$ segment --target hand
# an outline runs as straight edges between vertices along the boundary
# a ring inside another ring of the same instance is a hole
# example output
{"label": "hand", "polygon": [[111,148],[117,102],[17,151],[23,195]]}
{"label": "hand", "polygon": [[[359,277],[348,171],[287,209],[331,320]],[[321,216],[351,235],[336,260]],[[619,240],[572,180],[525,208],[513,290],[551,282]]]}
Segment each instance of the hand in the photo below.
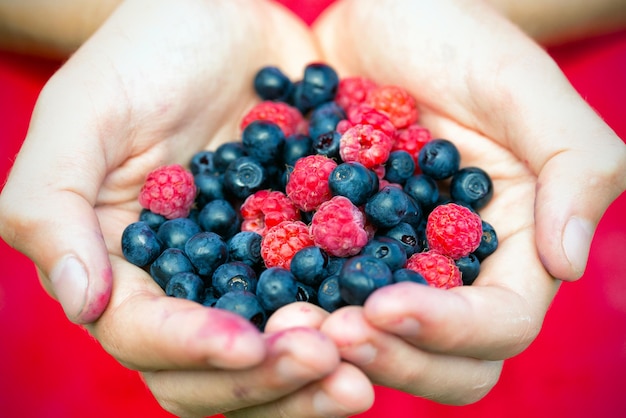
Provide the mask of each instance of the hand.
{"label": "hand", "polygon": [[[146,272],[123,260],[119,242],[124,227],[138,218],[137,194],[147,172],[163,164],[187,163],[194,152],[235,138],[242,115],[256,99],[250,83],[256,70],[265,64],[277,65],[293,77],[318,56],[309,32],[303,25],[273,3],[257,1],[187,1],[179,4],[167,1],[130,0],[123,3],[105,24],[78,50],[44,88],[36,106],[29,132],[0,200],[2,238],[35,261],[44,287],[59,300],[70,320],[84,324],[105,349],[126,367],[142,371],[148,386],[165,409],[182,416],[201,416],[230,411],[237,416],[298,416],[349,415],[370,407],[373,395],[370,383],[354,366],[342,363],[333,342],[316,330],[296,329],[262,335],[242,318],[183,300],[165,297]],[[350,390],[359,389],[358,398]]]}
{"label": "hand", "polygon": [[374,382],[446,403],[461,404],[475,401],[486,394],[497,381],[504,360],[524,350],[535,338],[560,282],[579,278],[583,273],[593,232],[606,207],[626,188],[626,147],[571,87],[550,57],[516,28],[478,1],[389,1],[345,0],[330,8],[313,27],[327,60],[343,75],[366,75],[381,84],[396,84],[409,89],[420,105],[421,121],[437,137],[449,138],[461,149],[462,164],[483,167],[494,178],[494,199],[480,215],[496,229],[501,247],[485,261],[476,284],[447,291],[409,284],[396,284],[376,291],[362,307],[346,307],[327,317],[322,313],[298,314],[289,308],[273,319],[270,329],[282,329],[288,324],[316,326],[334,339],[344,359],[360,367]]}

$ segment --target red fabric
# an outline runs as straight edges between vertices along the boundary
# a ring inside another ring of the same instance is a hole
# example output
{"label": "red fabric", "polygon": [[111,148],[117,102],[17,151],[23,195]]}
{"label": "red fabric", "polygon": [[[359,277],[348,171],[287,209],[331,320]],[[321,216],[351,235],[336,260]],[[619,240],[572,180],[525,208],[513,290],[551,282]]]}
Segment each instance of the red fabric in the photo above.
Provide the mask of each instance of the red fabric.
{"label": "red fabric", "polygon": [[[377,389],[375,406],[362,417],[442,417],[446,418],[523,417],[585,418],[591,416],[609,418],[626,417],[626,391],[623,379],[626,375],[626,238],[626,195],[622,195],[609,209],[599,226],[593,242],[587,272],[580,282],[564,285],[547,315],[542,332],[529,349],[517,357],[506,362],[500,382],[484,399],[472,405],[461,407],[444,406],[385,389]],[[120,366],[82,329],[69,323],[58,304],[41,289],[30,261],[0,240],[0,417],[61,417],[65,418],[102,417],[170,417],[158,405],[137,374]],[[554,49],[550,51],[577,89],[622,138],[626,138],[626,121],[622,103],[626,96],[626,31]],[[4,178],[24,137],[37,95],[47,79],[57,67],[57,63],[0,52],[0,177]],[[299,11],[304,20],[310,23],[331,0],[302,2],[283,0],[285,4]]]}

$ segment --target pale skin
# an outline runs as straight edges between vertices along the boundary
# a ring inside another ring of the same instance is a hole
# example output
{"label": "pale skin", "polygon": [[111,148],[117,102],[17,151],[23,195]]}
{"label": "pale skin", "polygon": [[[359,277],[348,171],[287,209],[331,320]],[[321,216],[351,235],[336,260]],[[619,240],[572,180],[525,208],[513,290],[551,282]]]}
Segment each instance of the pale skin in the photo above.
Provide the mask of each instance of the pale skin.
{"label": "pale skin", "polygon": [[[583,272],[590,235],[606,207],[624,190],[626,155],[623,143],[578,96],[546,54],[524,34],[481,3],[462,1],[417,2],[341,1],[325,13],[310,32],[283,9],[261,1],[189,1],[174,5],[166,1],[126,1],[49,82],[38,101],[29,132],[0,200],[1,236],[36,262],[44,287],[62,303],[70,320],[84,324],[110,354],[126,366],[140,371],[160,404],[176,415],[194,417],[228,411],[227,416],[348,416],[367,409],[373,401],[373,382],[445,403],[464,404],[480,399],[496,384],[504,360],[524,350],[536,336],[561,279],[576,280]],[[306,62],[323,59],[344,75],[358,74],[406,87],[420,102],[421,120],[435,135],[452,139],[460,148],[464,165],[479,165],[492,175],[497,194],[480,215],[495,226],[502,245],[487,261],[475,286],[446,291],[410,284],[391,286],[375,293],[363,307],[347,307],[330,315],[308,304],[294,304],[273,315],[263,335],[239,317],[165,296],[146,273],[124,261],[118,244],[122,229],[138,216],[137,192],[146,173],[159,164],[186,163],[195,151],[235,138],[240,117],[256,100],[247,81],[264,64],[278,65],[296,79]],[[563,231],[582,239],[564,247]]]}

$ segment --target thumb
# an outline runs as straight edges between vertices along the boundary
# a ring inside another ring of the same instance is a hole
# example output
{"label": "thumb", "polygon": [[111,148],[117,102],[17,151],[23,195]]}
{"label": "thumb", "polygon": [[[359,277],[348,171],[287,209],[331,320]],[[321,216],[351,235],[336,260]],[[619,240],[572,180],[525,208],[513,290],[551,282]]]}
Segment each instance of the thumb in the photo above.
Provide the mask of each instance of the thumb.
{"label": "thumb", "polygon": [[[535,205],[536,245],[542,262],[550,274],[559,279],[571,281],[581,277],[586,267],[591,244],[596,227],[607,208],[626,189],[626,145],[578,94],[561,73],[556,71],[547,83],[537,79],[536,85],[543,85],[541,104],[532,94],[518,92],[517,110],[522,117],[515,121],[509,120],[509,132],[518,139],[508,143],[530,167],[537,177]],[[544,76],[550,72],[545,70]]]}
{"label": "thumb", "polygon": [[584,138],[593,142],[593,146],[588,145],[586,150],[569,148],[552,156],[544,165],[538,177],[535,205],[536,237],[539,254],[545,267],[554,277],[565,280],[575,280],[583,275],[587,262],[591,244],[596,227],[607,208],[626,189],[626,147],[622,141],[610,132]]}
{"label": "thumb", "polygon": [[76,122],[84,115],[75,115],[76,119],[67,117],[64,106],[45,107],[46,101],[42,92],[34,113],[27,136],[0,196],[0,234],[6,242],[31,259],[38,268],[42,284],[51,295],[57,298],[69,319],[74,322],[83,324],[95,321],[107,307],[112,285],[112,272],[107,249],[94,207],[98,192],[106,171],[102,150],[94,136]]}
{"label": "thumb", "polygon": [[112,275],[107,251],[93,207],[75,192],[54,189],[42,194],[37,192],[42,189],[42,184],[25,186],[23,181],[11,178],[20,176],[20,169],[14,170],[0,197],[0,210],[2,217],[0,232],[8,244],[14,247],[32,260],[38,269],[42,284],[50,294],[57,298],[69,319],[77,323],[91,323],[99,317],[106,307],[111,293]]}

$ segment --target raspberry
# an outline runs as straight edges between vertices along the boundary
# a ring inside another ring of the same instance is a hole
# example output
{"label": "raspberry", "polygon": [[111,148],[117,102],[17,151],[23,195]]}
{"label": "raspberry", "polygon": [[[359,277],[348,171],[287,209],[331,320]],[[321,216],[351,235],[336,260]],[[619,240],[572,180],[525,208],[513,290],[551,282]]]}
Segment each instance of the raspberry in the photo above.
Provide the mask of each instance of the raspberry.
{"label": "raspberry", "polygon": [[351,127],[358,124],[366,125],[370,125],[377,129],[382,131],[391,138],[394,138],[397,130],[387,115],[373,108],[373,107],[361,104],[353,107],[347,114],[347,119],[338,122],[336,129],[340,134],[342,134]]}
{"label": "raspberry", "polygon": [[416,171],[419,171],[418,160],[418,156],[420,151],[426,143],[430,141],[432,138],[431,132],[426,128],[416,123],[414,123],[405,128],[397,130],[392,151],[401,150],[408,152],[413,158],[416,165]]}
{"label": "raspberry", "polygon": [[353,107],[358,105],[364,102],[369,92],[377,87],[377,85],[374,81],[364,77],[354,76],[356,77],[347,77],[340,80],[335,98],[335,102],[347,112]]}
{"label": "raspberry", "polygon": [[365,216],[348,198],[341,196],[335,196],[332,199],[321,204],[313,216],[310,230],[315,244],[323,249],[331,255],[338,257],[345,257],[358,254],[367,243],[369,238],[368,233],[364,228],[365,224]]}
{"label": "raspberry", "polygon": [[383,164],[387,159],[391,150],[393,143],[392,139],[382,131],[377,129],[370,125],[365,125],[357,124],[346,131],[342,136],[340,142],[340,153],[341,157],[344,162],[356,161],[371,169]]}
{"label": "raspberry", "polygon": [[462,285],[461,275],[459,270],[455,263],[451,258],[433,251],[425,251],[427,252],[415,253],[408,260],[405,267],[422,275],[430,286],[446,289]]}
{"label": "raspberry", "polygon": [[294,134],[307,132],[307,123],[298,109],[294,107],[290,106],[283,102],[264,101],[257,104],[244,116],[240,125],[241,131],[252,122],[258,120],[262,120],[274,123],[280,127],[286,137]]}
{"label": "raspberry", "polygon": [[408,91],[398,86],[392,85],[386,85],[374,89],[369,92],[364,103],[374,108],[387,115],[395,127],[399,129],[407,127],[418,120],[418,116],[417,104],[415,100]]}
{"label": "raspberry", "polygon": [[195,199],[197,190],[194,182],[194,178],[192,173],[186,170],[180,165],[174,165],[162,166],[149,173],[139,193],[139,202],[143,208],[147,209],[154,213],[161,215],[168,219],[183,218],[188,216]]}
{"label": "raspberry", "polygon": [[291,261],[295,253],[304,248],[315,244],[309,232],[307,225],[301,221],[284,221],[279,224],[269,229],[263,238],[261,244],[261,254],[267,268],[278,267],[289,269]]}
{"label": "raspberry", "polygon": [[288,197],[283,193],[279,191],[261,190],[248,197],[241,206],[240,211],[243,218],[241,229],[243,231],[251,231],[263,235],[266,231],[284,221],[291,220],[300,220],[300,214],[298,210]]}
{"label": "raspberry", "polygon": [[468,255],[479,247],[482,235],[482,222],[480,216],[465,207],[452,203],[437,206],[428,216],[426,227],[426,236],[430,250],[443,254],[455,260],[459,259]]}
{"label": "raspberry", "polygon": [[331,172],[337,167],[337,163],[333,160],[323,155],[309,155],[298,160],[295,165],[290,175],[285,189],[287,195],[297,207],[306,212],[316,209],[322,203],[332,197],[328,183]]}

